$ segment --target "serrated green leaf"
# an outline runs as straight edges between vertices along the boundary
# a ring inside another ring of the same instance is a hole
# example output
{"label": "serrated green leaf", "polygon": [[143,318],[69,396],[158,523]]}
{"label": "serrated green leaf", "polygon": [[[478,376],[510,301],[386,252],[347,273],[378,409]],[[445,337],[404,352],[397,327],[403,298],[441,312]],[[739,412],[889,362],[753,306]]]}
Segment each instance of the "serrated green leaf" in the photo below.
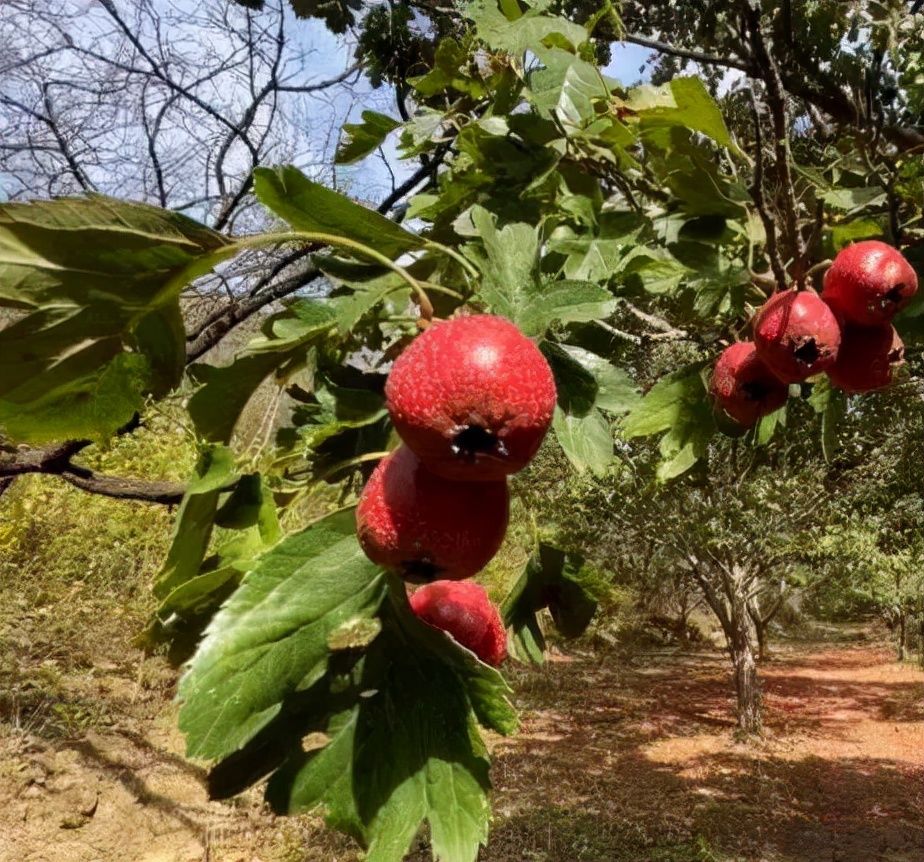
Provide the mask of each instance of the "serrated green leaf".
{"label": "serrated green leaf", "polygon": [[632,90],[627,101],[627,107],[636,112],[644,126],[650,127],[679,125],[709,137],[721,146],[734,147],[720,109],[699,77],[676,77],[669,82],[659,86],[644,84]]}
{"label": "serrated green leaf", "polygon": [[176,213],[97,196],[34,203],[0,205],[0,304],[32,312],[0,332],[0,423],[8,437],[36,443],[63,438],[105,439],[132,417],[147,393],[162,395],[176,384],[185,346],[178,303],[179,290],[202,268],[209,268],[218,253],[230,248],[228,239]]}
{"label": "serrated green leaf", "polygon": [[231,485],[235,478],[233,455],[224,446],[214,446],[204,450],[196,467],[193,479],[188,483],[186,493],[178,511],[170,549],[153,588],[154,595],[162,599],[182,584],[196,576],[203,561],[212,531],[219,498],[221,490]]}
{"label": "serrated green leaf", "polygon": [[597,409],[593,409],[584,416],[578,417],[567,414],[557,406],[553,419],[553,427],[558,441],[569,460],[579,473],[588,470],[596,476],[604,476],[613,462],[613,440],[609,424]]}
{"label": "serrated green leaf", "polygon": [[349,123],[342,125],[342,137],[337,150],[335,161],[339,164],[350,164],[360,160],[371,153],[381,145],[390,133],[401,126],[401,121],[375,111],[367,110],[362,112],[362,122],[357,124]]}
{"label": "serrated green leaf", "polygon": [[484,277],[479,294],[493,312],[512,320],[529,336],[542,336],[553,322],[585,322],[608,316],[615,308],[616,300],[605,288],[589,282],[567,281],[543,281],[538,270],[539,237],[535,229],[526,224],[515,223],[498,230],[490,213],[478,206],[472,208],[471,217],[484,246],[484,258],[472,249],[468,249],[469,256],[478,261]]}
{"label": "serrated green leaf", "polygon": [[881,186],[864,187],[854,188],[832,188],[819,194],[822,200],[834,209],[845,211],[853,211],[883,204],[886,200],[886,192]]}
{"label": "serrated green leaf", "polygon": [[598,69],[593,65],[563,50],[550,49],[538,51],[543,66],[529,75],[529,96],[541,116],[553,118],[566,125],[583,127],[596,118],[595,103],[609,99],[609,91]]}
{"label": "serrated green leaf", "polygon": [[297,230],[331,234],[360,242],[387,256],[395,257],[424,245],[422,238],[405,230],[389,219],[306,177],[294,166],[274,168],[257,168],[254,172],[254,190],[261,203]]}
{"label": "serrated green leaf", "polygon": [[558,633],[567,638],[577,637],[585,631],[596,611],[597,602],[592,581],[592,573],[580,555],[566,552],[543,541],[529,559],[521,575],[504,600],[502,612],[506,624],[512,629],[514,642],[519,649],[519,657],[537,663],[542,663],[545,640],[537,616],[538,611],[548,608]]}
{"label": "serrated green leaf", "polygon": [[347,620],[376,614],[385,592],[384,580],[379,570],[367,560],[355,539],[351,514],[336,513],[283,540],[259,559],[227,604],[213,620],[180,685],[180,725],[186,734],[189,755],[219,759],[239,749],[279,713],[284,698],[296,690],[306,688],[321,677],[328,666],[327,637]]}
{"label": "serrated green leaf", "polygon": [[550,4],[547,0],[532,3],[530,8],[524,13],[517,4],[509,3],[499,6],[497,0],[476,0],[465,7],[464,15],[475,23],[477,36],[491,48],[518,55],[528,50],[533,50],[541,44],[558,44],[561,39],[574,51],[583,44],[589,37],[585,28],[563,18],[544,14]]}
{"label": "serrated green leaf", "polygon": [[629,438],[651,435],[671,428],[693,407],[703,403],[706,397],[700,374],[703,363],[697,363],[681,368],[658,381],[623,421],[623,432]]}
{"label": "serrated green leaf", "polygon": [[614,414],[623,414],[632,410],[642,401],[637,388],[626,373],[612,365],[609,361],[585,349],[564,343],[560,348],[594,377],[597,387],[594,404],[599,408]]}

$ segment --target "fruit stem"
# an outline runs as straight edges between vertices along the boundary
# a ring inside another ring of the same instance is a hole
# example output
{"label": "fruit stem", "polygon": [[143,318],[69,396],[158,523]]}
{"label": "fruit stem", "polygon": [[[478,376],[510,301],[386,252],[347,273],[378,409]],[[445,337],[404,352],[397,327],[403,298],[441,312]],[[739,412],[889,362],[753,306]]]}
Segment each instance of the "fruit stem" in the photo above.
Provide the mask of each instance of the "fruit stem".
{"label": "fruit stem", "polygon": [[804,275],[804,279],[810,279],[815,275],[824,272],[833,265],[833,260],[830,259],[826,259],[815,264],[806,271]]}
{"label": "fruit stem", "polygon": [[465,270],[467,274],[477,279],[481,273],[460,253],[454,249],[433,240],[428,240],[425,245],[425,248],[443,253],[452,258]]}
{"label": "fruit stem", "polygon": [[341,236],[322,232],[304,231],[287,231],[274,233],[265,233],[242,237],[212,253],[197,258],[170,279],[160,291],[157,299],[168,299],[190,281],[207,273],[216,265],[245,250],[282,243],[293,242],[315,243],[349,250],[376,261],[392,271],[406,282],[414,293],[420,310],[421,318],[428,321],[433,318],[433,307],[424,288],[406,269],[376,250],[360,242]]}
{"label": "fruit stem", "polygon": [[[367,462],[380,460],[391,454],[389,451],[377,451],[379,452],[366,453],[337,463],[317,477],[315,481],[320,482],[325,480],[341,471],[354,467]],[[311,467],[307,467],[303,470],[298,470],[291,473],[288,478],[293,478],[310,471]]]}

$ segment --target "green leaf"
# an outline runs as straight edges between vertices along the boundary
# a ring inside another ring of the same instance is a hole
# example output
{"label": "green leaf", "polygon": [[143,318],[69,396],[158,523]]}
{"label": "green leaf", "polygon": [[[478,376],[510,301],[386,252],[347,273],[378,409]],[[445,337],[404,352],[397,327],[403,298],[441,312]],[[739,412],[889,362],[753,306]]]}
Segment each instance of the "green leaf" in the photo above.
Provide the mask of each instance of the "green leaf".
{"label": "green leaf", "polygon": [[378,569],[366,559],[355,538],[351,512],[332,515],[283,540],[258,560],[227,604],[213,620],[179,688],[181,729],[186,733],[189,756],[223,757],[240,748],[279,713],[283,700],[294,691],[308,688],[325,674],[328,660],[328,636],[350,619],[374,616],[384,596],[384,580]]}
{"label": "green leaf", "polygon": [[133,339],[135,347],[147,359],[150,369],[149,383],[151,394],[156,398],[162,398],[178,385],[182,378],[186,363],[186,336],[183,318],[178,302],[160,307],[144,316],[134,328]]}
{"label": "green leaf", "polygon": [[479,99],[485,95],[485,85],[481,80],[466,73],[470,67],[469,50],[454,39],[448,36],[440,39],[437,45],[433,65],[425,75],[409,79],[409,82],[421,96],[430,97],[452,90]]}
{"label": "green leaf", "polygon": [[326,233],[357,241],[391,257],[395,257],[424,245],[422,238],[403,229],[393,221],[306,177],[294,166],[274,168],[257,168],[254,172],[254,190],[261,203],[297,230]]}
{"label": "green leaf", "polygon": [[589,282],[567,281],[542,281],[538,269],[539,236],[535,229],[526,224],[515,223],[498,230],[490,213],[476,205],[471,212],[472,219],[482,241],[485,253],[484,258],[471,248],[467,249],[469,256],[478,262],[484,276],[479,295],[493,311],[513,321],[529,336],[542,336],[553,322],[585,322],[608,316],[615,310],[616,300],[605,288]]}
{"label": "green leaf", "polygon": [[151,207],[96,196],[35,203],[0,205],[0,304],[31,312],[0,332],[0,422],[7,437],[35,443],[67,438],[103,440],[128,421],[139,408],[146,393],[161,396],[176,384],[184,361],[185,340],[177,297],[186,282],[206,270],[231,248],[227,239],[180,215]]}
{"label": "green leaf", "polygon": [[194,478],[188,483],[186,493],[178,511],[171,544],[167,557],[154,585],[154,595],[162,599],[182,584],[196,576],[203,561],[212,531],[220,493],[236,479],[232,453],[223,446],[213,446],[204,450],[197,465]]}
{"label": "green leaf", "polygon": [[609,91],[598,69],[593,65],[563,50],[551,49],[537,52],[544,66],[529,75],[530,99],[539,111],[540,116],[553,118],[566,125],[583,127],[596,118],[595,104],[609,99]]}
{"label": "green leaf", "polygon": [[716,431],[716,422],[706,394],[701,374],[703,363],[694,363],[666,376],[649,391],[638,405],[623,421],[623,432],[627,438],[649,435],[666,431],[659,444],[662,459],[657,469],[657,477],[661,482],[673,479],[690,469],[706,452],[709,441]]}
{"label": "green leaf", "polygon": [[810,404],[816,412],[821,414],[821,442],[823,455],[827,462],[832,461],[836,455],[838,446],[838,429],[846,415],[847,405],[847,399],[843,392],[831,385],[827,378],[822,378],[813,384],[811,393],[808,399]]}
{"label": "green leaf", "polygon": [[574,51],[589,39],[586,29],[563,18],[543,14],[550,4],[547,0],[532,3],[530,7],[524,14],[516,3],[504,3],[503,8],[499,7],[497,0],[475,0],[464,9],[464,15],[475,23],[477,36],[491,48],[517,55],[534,50],[541,44],[559,44],[562,40]]}
{"label": "green leaf", "polygon": [[622,414],[633,410],[640,402],[641,398],[635,385],[626,373],[612,365],[608,360],[580,347],[564,344],[559,347],[575,362],[584,368],[596,380],[597,388],[594,404],[599,408],[614,414]]}
{"label": "green leaf", "polygon": [[876,239],[884,236],[884,231],[882,225],[873,219],[865,218],[834,225],[831,230],[831,241],[836,252],[853,242],[868,239]]}
{"label": "green leaf", "polygon": [[95,195],[84,198],[68,198],[32,203],[8,203],[0,205],[0,305],[36,309],[45,305],[81,307],[107,303],[129,315],[142,313],[160,301],[159,290],[197,257],[228,245],[230,240],[179,214],[153,207]]}
{"label": "green leaf", "polygon": [[645,84],[631,90],[626,106],[637,113],[644,127],[653,127],[678,125],[709,137],[721,146],[738,149],[731,139],[720,109],[699,77],[677,77],[660,86]]}
{"label": "green leaf", "polygon": [[188,401],[187,408],[200,434],[207,440],[226,443],[230,442],[237,421],[256,390],[267,377],[285,367],[291,369],[293,364],[306,357],[309,346],[331,331],[336,320],[335,307],[329,303],[306,299],[297,301],[284,311],[268,319],[264,324],[264,333],[239,353],[231,364],[219,367],[198,363],[189,369],[190,377],[201,386]]}
{"label": "green leaf", "polygon": [[[109,438],[144,406],[142,394],[147,386],[149,366],[144,356],[120,352],[111,357],[113,342],[101,341],[90,345],[51,365],[41,376],[28,378],[21,385],[6,391],[0,399],[0,431],[10,439],[36,444],[65,439],[88,439],[101,442]],[[4,351],[6,336],[14,336],[20,330],[15,326],[0,332],[0,352]],[[24,366],[0,360],[0,369],[9,364],[17,374],[21,374]],[[90,364],[95,368],[82,374],[76,368]],[[37,315],[32,315],[25,320],[31,323]],[[7,376],[9,382],[20,378]]]}
{"label": "green leaf", "polygon": [[542,661],[545,642],[536,614],[547,607],[558,632],[566,638],[576,637],[584,632],[594,616],[597,606],[593,573],[579,554],[568,553],[543,541],[527,562],[523,572],[504,601],[502,611],[505,622],[514,632],[522,648],[522,657],[537,663]]}
{"label": "green leaf", "polygon": [[853,211],[883,204],[886,200],[886,192],[881,186],[872,186],[870,187],[847,188],[841,187],[833,188],[823,192],[819,195],[823,201],[833,208],[844,211]]}
{"label": "green leaf", "polygon": [[578,361],[570,356],[563,347],[552,342],[542,341],[540,348],[548,361],[555,378],[559,406],[565,413],[576,416],[584,416],[593,408],[598,394],[598,386],[595,376]]}
{"label": "green leaf", "polygon": [[682,367],[658,381],[623,421],[623,430],[626,437],[630,438],[649,435],[670,429],[689,412],[690,408],[702,403],[706,398],[701,376],[702,362]]}
{"label": "green leaf", "polygon": [[560,407],[556,407],[553,419],[553,427],[558,441],[569,460],[578,472],[589,471],[600,478],[605,475],[613,460],[613,440],[609,424],[600,412],[595,408],[584,416],[578,417],[566,414]]}
{"label": "green leaf", "polygon": [[367,156],[380,146],[390,133],[401,126],[401,122],[378,112],[367,110],[362,112],[362,123],[354,124],[350,123],[342,125],[342,137],[336,153],[336,164],[351,164]]}

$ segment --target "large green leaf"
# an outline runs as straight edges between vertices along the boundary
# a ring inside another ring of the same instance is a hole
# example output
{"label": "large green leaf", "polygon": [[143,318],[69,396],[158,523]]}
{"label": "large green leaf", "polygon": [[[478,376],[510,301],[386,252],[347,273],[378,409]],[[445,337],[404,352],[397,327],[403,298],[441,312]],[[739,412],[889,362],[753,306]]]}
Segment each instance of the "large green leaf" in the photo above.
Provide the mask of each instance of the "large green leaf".
{"label": "large green leaf", "polygon": [[236,480],[233,458],[229,450],[221,446],[214,446],[204,450],[196,467],[195,475],[188,485],[186,493],[178,511],[171,546],[163,566],[154,586],[154,595],[162,599],[196,575],[204,558],[212,533],[220,492]]}
{"label": "large green leaf", "polygon": [[[422,822],[428,821],[434,858],[464,862],[474,862],[480,845],[486,841],[489,811],[486,794],[489,788],[487,756],[472,720],[472,710],[486,724],[506,733],[514,731],[517,721],[506,697],[509,690],[497,671],[484,665],[445,634],[419,621],[409,610],[402,583],[393,581],[393,602],[383,610],[384,627],[350,677],[331,685],[332,711],[324,729],[326,745],[318,751],[293,751],[267,787],[267,797],[275,809],[291,813],[323,806],[330,823],[355,835],[368,847],[368,859],[401,862]],[[333,692],[345,692],[354,700],[351,709],[336,708],[339,699]]]}
{"label": "large green leaf", "polygon": [[395,257],[424,245],[422,238],[405,230],[389,219],[306,177],[296,167],[286,166],[273,169],[260,167],[254,171],[254,189],[261,203],[297,230],[325,233],[357,241],[387,256]]}
{"label": "large green leaf", "polygon": [[734,147],[720,109],[699,77],[678,77],[660,86],[642,85],[632,90],[627,101],[627,107],[636,112],[645,127],[679,125],[707,136],[723,147]]}
{"label": "large green leaf", "polygon": [[549,0],[531,3],[531,7],[524,12],[518,4],[509,2],[499,5],[498,0],[475,0],[465,8],[465,15],[475,23],[477,34],[489,47],[516,55],[535,50],[541,44],[565,44],[575,50],[589,38],[585,28],[560,17],[544,14],[550,5]]}
{"label": "large green leaf", "polygon": [[579,472],[589,471],[597,476],[604,476],[613,462],[613,440],[609,424],[596,407],[582,417],[566,414],[560,407],[556,407],[553,419],[553,429],[557,439],[568,459]]}
{"label": "large green leaf", "polygon": [[326,518],[283,540],[260,559],[213,622],[180,684],[180,725],[186,734],[189,755],[216,758],[231,754],[250,740],[279,713],[284,699],[295,691],[308,688],[325,674],[328,661],[328,636],[347,621],[374,616],[380,606],[385,590],[383,574],[365,557],[356,540],[350,511]]}
{"label": "large green leaf", "polygon": [[596,117],[595,104],[608,100],[609,91],[598,69],[592,64],[560,49],[539,51],[543,67],[533,72],[529,78],[529,90],[531,100],[538,110],[541,116],[550,117],[567,126],[585,126]]}
{"label": "large green leaf", "polygon": [[341,164],[350,164],[359,160],[370,154],[383,143],[388,134],[401,126],[401,122],[378,112],[367,110],[362,112],[362,123],[355,124],[349,123],[342,126],[342,138],[336,154],[336,163]]}
{"label": "large green leaf", "polygon": [[545,281],[539,273],[538,262],[539,236],[535,229],[523,223],[510,224],[498,230],[490,213],[477,205],[471,212],[472,221],[480,236],[484,249],[484,257],[470,247],[469,254],[480,266],[484,276],[479,295],[493,311],[513,321],[529,336],[541,336],[553,322],[584,322],[609,316],[615,308],[616,301],[604,287],[588,282],[562,280],[558,281]]}
{"label": "large green leaf", "polygon": [[0,332],[0,428],[7,437],[36,443],[63,438],[105,439],[132,417],[148,393],[161,396],[178,383],[184,360],[185,341],[177,296],[185,283],[205,271],[231,249],[228,239],[178,214],[148,206],[95,196],[26,204],[0,205],[0,304],[27,310],[28,314]]}
{"label": "large green leaf", "polygon": [[604,358],[585,349],[572,345],[564,344],[559,347],[574,362],[581,366],[596,381],[595,405],[601,409],[614,414],[623,414],[632,410],[640,403],[640,396],[635,385],[624,371],[617,368]]}
{"label": "large green leaf", "polygon": [[504,601],[502,611],[505,622],[512,632],[517,657],[538,663],[542,661],[545,639],[536,615],[540,610],[548,608],[558,633],[567,638],[576,637],[585,631],[598,607],[593,572],[585,563],[583,557],[542,542],[529,559],[521,575]]}
{"label": "large green leaf", "polygon": [[34,309],[49,305],[82,307],[107,303],[122,310],[128,315],[142,313],[167,298],[158,296],[161,289],[178,273],[202,255],[228,246],[229,240],[182,215],[153,207],[95,195],[84,198],[68,198],[32,203],[8,203],[0,205],[0,305]]}
{"label": "large green leaf", "polygon": [[656,475],[663,482],[683,474],[705,455],[709,441],[717,429],[702,379],[703,363],[694,363],[666,376],[653,387],[623,421],[623,432],[628,437],[645,436],[665,431],[658,447],[662,457]]}
{"label": "large green leaf", "polygon": [[303,299],[295,302],[284,311],[271,317],[264,323],[262,335],[253,340],[226,366],[199,364],[190,367],[190,375],[196,383],[202,384],[189,400],[187,407],[197,429],[207,440],[226,443],[230,442],[237,421],[256,390],[266,378],[282,369],[293,370],[307,355],[309,347],[333,330],[336,320],[336,309],[331,303],[315,300]]}

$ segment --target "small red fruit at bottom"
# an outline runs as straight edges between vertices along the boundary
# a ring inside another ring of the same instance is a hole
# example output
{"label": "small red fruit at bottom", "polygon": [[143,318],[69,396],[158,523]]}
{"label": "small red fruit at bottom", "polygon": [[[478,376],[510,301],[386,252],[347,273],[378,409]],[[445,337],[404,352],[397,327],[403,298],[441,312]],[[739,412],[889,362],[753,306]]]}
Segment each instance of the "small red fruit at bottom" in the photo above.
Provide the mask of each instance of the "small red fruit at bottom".
{"label": "small red fruit at bottom", "polygon": [[836,360],[841,338],[840,326],[832,311],[817,294],[806,291],[787,290],[774,295],[758,310],[754,322],[754,339],[758,355],[776,376],[784,383],[798,383],[831,367]]}
{"label": "small red fruit at bottom", "polygon": [[419,335],[395,362],[385,386],[388,410],[401,439],[438,475],[464,481],[496,481],[525,467],[536,454],[550,425],[556,402],[556,386],[549,364],[536,345],[510,321],[493,315],[473,315],[437,322]]}
{"label": "small red fruit at bottom", "polygon": [[710,392],[716,405],[742,426],[751,427],[760,418],[778,409],[786,402],[788,395],[788,386],[780,381],[757,355],[755,345],[750,342],[739,342],[731,345],[724,350],[716,362],[710,384]]}
{"label": "small red fruit at bottom", "polygon": [[843,329],[842,340],[837,361],[828,372],[832,384],[848,393],[862,393],[887,387],[892,383],[894,372],[904,362],[904,345],[895,328],[889,324],[871,327],[848,325]]}
{"label": "small red fruit at bottom", "polygon": [[484,588],[473,582],[438,581],[417,589],[410,598],[410,604],[414,613],[425,622],[448,633],[459,643],[476,654],[480,660],[495,667],[500,665],[506,657],[506,632],[498,610],[490,601]]}
{"label": "small red fruit at bottom", "polygon": [[838,315],[853,323],[868,326],[891,322],[892,318],[908,304],[917,291],[918,285],[917,274],[905,257],[897,249],[880,241],[871,240],[857,243],[842,249],[825,275],[822,297]]}
{"label": "small red fruit at bottom", "polygon": [[452,482],[432,474],[410,450],[402,446],[379,463],[364,487],[356,513],[358,539],[367,556],[377,564],[398,570],[406,580],[423,583],[439,578],[460,579],[472,576],[483,568],[497,552],[504,538],[509,516],[509,496],[506,482]]}

